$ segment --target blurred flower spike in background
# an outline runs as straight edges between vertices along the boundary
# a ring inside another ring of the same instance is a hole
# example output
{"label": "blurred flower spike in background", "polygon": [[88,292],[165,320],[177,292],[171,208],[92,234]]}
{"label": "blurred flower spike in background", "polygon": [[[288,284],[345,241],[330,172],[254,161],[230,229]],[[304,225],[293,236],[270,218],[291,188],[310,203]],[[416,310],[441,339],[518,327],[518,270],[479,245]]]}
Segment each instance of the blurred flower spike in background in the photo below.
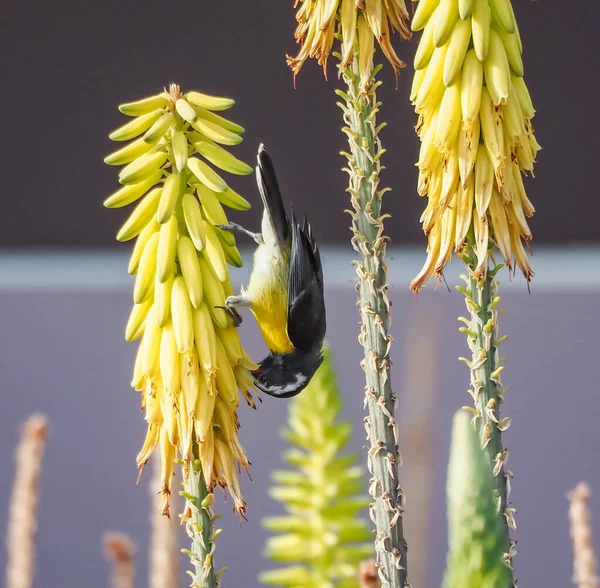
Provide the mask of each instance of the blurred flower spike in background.
{"label": "blurred flower spike in background", "polygon": [[524,78],[521,39],[510,0],[419,0],[412,23],[413,31],[423,31],[415,56],[415,71],[410,100],[419,116],[416,129],[421,141],[419,160],[418,194],[428,197],[428,204],[421,218],[423,229],[428,238],[428,257],[420,273],[411,283],[411,290],[418,291],[431,276],[440,277],[453,252],[464,253],[467,242],[473,249],[473,272],[476,279],[485,277],[488,265],[488,251],[494,246],[498,248],[508,269],[513,269],[513,258],[528,282],[534,276],[524,246],[533,238],[526,219],[534,214],[534,208],[526,195],[522,174],[532,174],[539,145],[535,137],[531,121],[535,112]]}
{"label": "blurred flower spike in background", "polygon": [[246,211],[251,205],[231,188],[212,166],[236,175],[249,175],[253,170],[222,147],[240,144],[244,128],[214,113],[231,108],[235,101],[191,91],[185,94],[174,84],[161,94],[119,106],[120,112],[134,119],[110,134],[112,141],[132,141],[104,159],[108,165],[124,165],[119,174],[120,188],[105,201],[105,207],[118,208],[140,200],[116,237],[121,242],[136,238],[128,271],[136,276],[133,295],[134,305],[126,329],[126,340],[141,339],[135,363],[132,386],[142,394],[141,404],[148,426],[146,439],[136,461],[142,469],[158,444],[161,456],[163,511],[167,515],[175,460],[182,458],[185,478],[192,462],[198,460],[209,492],[217,485],[230,490],[236,512],[243,515],[246,508],[239,485],[237,468],[247,469],[248,459],[238,440],[238,388],[251,406],[255,406],[250,392],[253,382],[250,371],[257,367],[243,349],[236,329],[223,309],[227,295],[233,294],[227,264],[240,268],[242,261],[233,235],[217,228],[228,221],[223,206]]}
{"label": "blurred flower spike in background", "polygon": [[295,4],[297,8],[296,18],[298,23],[295,33],[296,42],[302,46],[296,57],[287,56],[287,61],[296,76],[308,58],[316,58],[326,74],[326,67],[336,33],[341,34],[342,44],[342,67],[346,68],[351,64],[355,53],[355,47],[358,47],[361,81],[363,87],[370,81],[373,64],[374,42],[376,40],[396,73],[405,65],[397,55],[391,44],[391,33],[398,33],[403,40],[412,37],[408,25],[409,16],[404,0],[297,0]]}
{"label": "blurred flower spike in background", "polygon": [[327,588],[332,587],[357,588],[360,561],[373,555],[373,548],[369,541],[371,534],[365,520],[359,516],[369,503],[362,480],[364,471],[355,464],[359,456],[342,454],[352,432],[349,422],[339,422],[342,401],[330,351],[326,347],[323,363],[306,389],[289,403],[288,427],[282,435],[295,446],[285,453],[285,460],[296,469],[272,472],[275,484],[271,489],[271,496],[283,504],[287,512],[284,516],[271,517],[264,520],[264,525],[277,535],[268,538],[265,556],[288,565],[279,569],[263,572],[260,577],[263,584],[301,588]]}

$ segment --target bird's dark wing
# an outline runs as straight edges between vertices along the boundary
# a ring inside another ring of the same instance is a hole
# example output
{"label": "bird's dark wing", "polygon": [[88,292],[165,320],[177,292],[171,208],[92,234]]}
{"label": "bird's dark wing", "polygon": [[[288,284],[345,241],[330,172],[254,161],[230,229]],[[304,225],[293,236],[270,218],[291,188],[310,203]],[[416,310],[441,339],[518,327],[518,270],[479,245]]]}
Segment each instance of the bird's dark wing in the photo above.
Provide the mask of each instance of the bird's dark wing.
{"label": "bird's dark wing", "polygon": [[312,252],[315,259],[315,266],[317,273],[317,278],[322,286],[323,282],[323,277],[320,253],[316,244],[313,233],[312,234],[312,229],[305,215],[304,222],[303,231],[307,238],[311,247]]}
{"label": "bird's dark wing", "polygon": [[265,211],[269,218],[279,245],[281,246],[285,243],[289,236],[289,222],[285,210],[280,189],[275,171],[271,158],[265,149],[263,143],[259,147],[257,158],[258,164],[256,167],[256,179],[260,195],[264,205]]}
{"label": "bird's dark wing", "polygon": [[292,244],[288,291],[287,332],[292,345],[297,349],[303,351],[313,350],[321,346],[325,336],[326,326],[326,319],[324,299],[323,276],[320,255],[309,224],[305,221],[302,229],[293,214],[291,223],[292,231]]}

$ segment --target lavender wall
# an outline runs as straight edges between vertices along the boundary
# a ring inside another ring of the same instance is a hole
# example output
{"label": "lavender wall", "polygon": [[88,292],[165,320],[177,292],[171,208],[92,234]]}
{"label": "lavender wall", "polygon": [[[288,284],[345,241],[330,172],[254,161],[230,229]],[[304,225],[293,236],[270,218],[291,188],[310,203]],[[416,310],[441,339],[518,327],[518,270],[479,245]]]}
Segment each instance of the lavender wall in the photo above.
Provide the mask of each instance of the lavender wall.
{"label": "lavender wall", "polygon": [[[123,255],[0,256],[0,365],[3,405],[0,417],[0,529],[4,529],[13,468],[12,455],[19,425],[33,410],[48,413],[51,427],[43,473],[37,587],[106,587],[107,570],[99,543],[104,530],[121,530],[131,534],[138,546],[138,587],[146,586],[146,545],[149,532],[147,478],[137,487],[134,459],[145,432],[137,395],[128,385],[136,345],[125,343],[122,336],[130,305],[130,289]],[[515,418],[504,439],[510,450],[509,468],[515,472],[513,503],[519,509],[517,574],[523,586],[568,585],[572,572],[565,492],[583,478],[600,494],[600,469],[597,463],[599,399],[597,390],[598,318],[600,251],[574,251],[562,257],[551,251],[536,255],[539,278],[530,296],[519,278],[510,285],[503,274],[503,306],[509,310],[500,325],[511,337],[502,350],[509,358],[503,381],[514,388],[506,395],[506,414]],[[422,259],[421,255],[392,253],[391,267],[394,349],[394,386],[399,395],[405,465],[402,471],[408,495],[406,519],[420,549],[413,556],[413,586],[439,586],[445,559],[446,543],[444,486],[451,414],[468,401],[466,368],[455,359],[467,349],[454,317],[463,312],[462,297],[443,288],[424,292],[415,303],[405,284]],[[282,465],[279,431],[285,420],[286,402],[267,398],[257,411],[240,408],[241,438],[251,460],[253,481],[243,479],[249,521],[240,528],[238,519],[219,495],[217,509],[224,514],[217,552],[218,563],[229,567],[223,586],[257,586],[256,574],[269,564],[260,556],[265,537],[259,519],[280,509],[267,495],[269,470]],[[364,444],[360,350],[356,342],[357,318],[349,258],[329,251],[325,255],[330,338],[345,399],[344,415],[356,425],[351,448],[360,452]],[[242,337],[251,354],[259,358],[265,348],[250,317],[244,322]],[[456,267],[449,273],[449,283],[456,283]],[[600,538],[600,515],[595,530]],[[0,552],[0,569],[6,560]]]}

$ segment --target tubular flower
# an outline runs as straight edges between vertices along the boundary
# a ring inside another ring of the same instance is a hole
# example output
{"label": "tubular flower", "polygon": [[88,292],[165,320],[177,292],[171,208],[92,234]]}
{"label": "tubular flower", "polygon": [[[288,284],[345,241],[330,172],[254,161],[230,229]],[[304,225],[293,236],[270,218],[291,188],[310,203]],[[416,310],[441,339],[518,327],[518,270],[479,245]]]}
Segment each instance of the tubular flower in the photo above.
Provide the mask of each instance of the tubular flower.
{"label": "tubular flower", "polygon": [[301,45],[300,51],[296,57],[287,56],[287,62],[296,76],[308,58],[316,58],[326,74],[326,64],[331,51],[336,32],[341,35],[342,43],[341,51],[343,68],[349,67],[353,59],[356,46],[358,48],[361,78],[363,86],[368,83],[373,67],[374,42],[375,38],[396,73],[405,66],[392,47],[390,33],[398,32],[403,39],[411,38],[408,22],[409,17],[404,0],[296,0],[294,8],[298,7],[296,17],[298,24],[294,35],[297,43]]}
{"label": "tubular flower", "polygon": [[[248,459],[238,440],[238,388],[253,407],[251,370],[257,367],[243,349],[236,330],[224,309],[226,297],[233,294],[227,264],[239,267],[242,261],[233,235],[217,228],[228,221],[222,205],[239,210],[249,209],[249,203],[229,187],[225,181],[207,162],[222,170],[241,175],[250,174],[253,170],[219,145],[239,145],[244,128],[214,113],[232,107],[234,100],[192,92],[182,95],[179,86],[171,85],[168,91],[136,102],[121,105],[118,110],[134,119],[109,135],[113,141],[132,141],[104,159],[108,165],[125,165],[119,173],[120,188],[103,203],[107,208],[116,208],[140,201],[116,236],[120,242],[136,238],[128,271],[136,276],[133,295],[134,305],[126,329],[126,340],[131,341],[141,338],[135,363],[132,386],[142,394],[141,404],[148,426],[146,440],[137,458],[138,467],[142,469],[158,444],[161,456],[162,500],[163,512],[167,513],[175,459],[180,455],[187,470],[192,460],[199,459],[209,492],[216,485],[229,488],[237,512],[243,514],[245,508],[235,466],[248,467]],[[192,447],[198,443],[198,455],[193,455]]]}
{"label": "tubular flower", "polygon": [[415,57],[415,74],[410,98],[419,116],[416,130],[421,140],[418,187],[419,196],[428,196],[428,204],[421,218],[423,229],[428,238],[428,256],[425,265],[409,287],[417,292],[431,276],[440,277],[454,250],[461,253],[468,239],[477,257],[474,275],[478,279],[484,277],[488,263],[488,251],[493,245],[499,249],[507,266],[512,269],[514,259],[528,282],[533,275],[524,246],[532,237],[527,220],[535,211],[525,192],[522,174],[532,173],[536,155],[540,147],[535,138],[531,120],[535,113],[523,75],[522,44],[510,0],[420,0],[412,22],[413,31],[423,30]]}

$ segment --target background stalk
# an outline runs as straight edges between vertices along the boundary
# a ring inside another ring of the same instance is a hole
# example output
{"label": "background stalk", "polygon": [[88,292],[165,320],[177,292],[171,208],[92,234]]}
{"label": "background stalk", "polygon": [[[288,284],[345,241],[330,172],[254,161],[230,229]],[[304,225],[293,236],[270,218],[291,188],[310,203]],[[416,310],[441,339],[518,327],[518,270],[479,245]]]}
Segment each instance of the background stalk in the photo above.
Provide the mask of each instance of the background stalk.
{"label": "background stalk", "polygon": [[591,515],[589,503],[591,495],[590,487],[584,482],[580,482],[567,496],[570,503],[569,508],[570,534],[573,544],[574,557],[572,582],[580,588],[596,588],[600,583],[596,556],[594,550],[592,535]]}
{"label": "background stalk", "polygon": [[107,533],[104,537],[104,546],[105,556],[111,564],[110,579],[109,584],[110,588],[134,588],[135,582],[135,573],[134,556],[135,548],[134,544],[127,535],[120,533]]}
{"label": "background stalk", "polygon": [[48,429],[45,415],[35,414],[27,419],[22,428],[20,440],[15,454],[16,468],[8,514],[8,526],[6,538],[7,554],[5,588],[32,588],[35,569],[35,538],[37,530],[40,493],[40,477]]}
{"label": "background stalk", "polygon": [[403,494],[398,482],[398,470],[401,460],[397,445],[397,428],[394,416],[396,398],[391,386],[391,365],[389,354],[392,339],[388,332],[390,320],[390,304],[387,295],[387,272],[385,260],[386,242],[381,211],[382,196],[387,190],[379,190],[380,157],[384,152],[379,139],[376,118],[379,105],[376,100],[376,89],[381,84],[374,79],[379,67],[372,69],[370,79],[365,85],[361,83],[357,52],[350,68],[341,68],[341,74],[347,86],[347,93],[337,92],[346,102],[340,104],[346,126],[343,130],[348,138],[350,153],[344,154],[348,161],[349,187],[352,209],[352,246],[360,255],[360,260],[354,262],[358,277],[359,307],[362,324],[359,340],[364,349],[364,360],[360,363],[366,375],[365,400],[369,415],[364,420],[370,447],[368,454],[368,467],[371,474],[369,492],[373,499],[370,509],[370,516],[376,526],[375,544],[377,557],[377,567],[383,588],[400,588],[407,584],[406,544],[403,535]]}
{"label": "background stalk", "polygon": [[487,271],[485,276],[479,279],[474,276],[477,264],[475,252],[468,246],[466,259],[469,275],[464,277],[468,288],[459,288],[465,296],[465,301],[470,317],[459,319],[467,325],[459,329],[466,334],[469,347],[472,353],[471,359],[462,358],[470,369],[471,388],[469,392],[473,398],[474,404],[473,412],[484,454],[493,472],[496,486],[494,492],[504,531],[506,548],[505,561],[510,565],[514,549],[510,543],[509,527],[515,529],[514,509],[509,507],[510,481],[512,474],[504,468],[508,458],[508,452],[502,441],[502,432],[508,428],[511,420],[507,417],[501,417],[500,410],[503,400],[504,389],[499,376],[504,368],[500,365],[503,360],[499,358],[498,346],[506,337],[498,338],[498,313],[497,306],[501,299],[496,294],[496,284],[495,275],[503,266],[497,266]]}
{"label": "background stalk", "polygon": [[149,486],[151,500],[150,517],[151,532],[149,549],[148,584],[149,588],[178,588],[181,584],[179,573],[179,549],[177,543],[177,536],[169,517],[164,516],[162,512],[162,484],[160,456],[157,452],[152,455],[152,475]]}
{"label": "background stalk", "polygon": [[216,573],[214,568],[215,534],[213,525],[215,518],[210,503],[213,495],[208,492],[198,458],[198,451],[197,444],[194,444],[194,454],[196,458],[186,476],[184,471],[183,490],[182,494],[186,500],[186,504],[183,516],[188,536],[191,540],[191,550],[183,550],[189,557],[196,572],[187,571],[193,581],[192,588],[218,588],[220,573]]}

